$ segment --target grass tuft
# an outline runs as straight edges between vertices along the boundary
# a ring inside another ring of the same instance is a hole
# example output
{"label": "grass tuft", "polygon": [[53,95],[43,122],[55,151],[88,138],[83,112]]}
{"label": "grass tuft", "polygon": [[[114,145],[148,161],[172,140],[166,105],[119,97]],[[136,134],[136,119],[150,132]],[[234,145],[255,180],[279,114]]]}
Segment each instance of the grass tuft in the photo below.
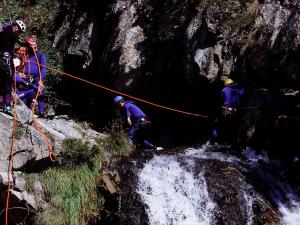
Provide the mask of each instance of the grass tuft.
{"label": "grass tuft", "polygon": [[[79,225],[85,225],[97,215],[98,215],[98,209],[102,203],[102,198],[97,197],[96,180],[97,170],[91,170],[87,164],[82,164],[71,170],[68,170],[60,168],[53,168],[48,170],[42,174],[41,179],[45,192],[46,200],[50,203],[51,207],[43,212],[37,215],[36,220],[36,224],[43,225],[54,225],[58,224]],[[52,219],[54,215],[55,219],[53,221]]]}
{"label": "grass tuft", "polygon": [[78,139],[69,139],[64,140],[63,145],[63,152],[59,157],[57,167],[51,168],[46,171],[41,175],[40,179],[43,186],[45,196],[45,200],[49,203],[50,207],[46,210],[38,214],[35,219],[35,224],[42,225],[62,225],[66,224],[71,225],[87,225],[92,220],[96,218],[100,209],[104,202],[103,197],[98,195],[97,191],[96,178],[98,173],[99,165],[103,159],[102,153],[99,146],[95,146],[89,147],[88,144]]}
{"label": "grass tuft", "polygon": [[131,145],[128,140],[128,136],[122,125],[121,119],[117,119],[112,122],[108,137],[104,140],[102,144],[106,150],[114,154],[115,155],[128,155],[134,150],[134,146]]}

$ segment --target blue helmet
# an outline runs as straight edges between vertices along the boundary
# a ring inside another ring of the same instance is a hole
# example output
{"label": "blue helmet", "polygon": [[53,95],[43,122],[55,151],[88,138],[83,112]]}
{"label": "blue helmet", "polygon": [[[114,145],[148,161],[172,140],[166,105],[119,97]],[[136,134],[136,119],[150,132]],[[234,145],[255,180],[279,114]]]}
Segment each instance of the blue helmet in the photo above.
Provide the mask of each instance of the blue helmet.
{"label": "blue helmet", "polygon": [[125,99],[121,96],[116,96],[114,99],[114,103],[117,104],[122,100],[123,100]]}

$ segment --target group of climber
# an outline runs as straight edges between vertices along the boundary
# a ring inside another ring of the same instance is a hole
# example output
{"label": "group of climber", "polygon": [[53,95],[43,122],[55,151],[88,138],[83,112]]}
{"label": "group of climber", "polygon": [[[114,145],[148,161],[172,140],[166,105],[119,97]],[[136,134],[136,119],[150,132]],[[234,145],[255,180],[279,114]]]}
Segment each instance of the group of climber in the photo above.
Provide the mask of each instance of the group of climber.
{"label": "group of climber", "polygon": [[[21,20],[17,20],[11,23],[9,22],[2,24],[2,29],[0,33],[0,112],[3,112],[12,115],[12,91],[13,83],[16,82],[16,92],[22,101],[26,104],[28,108],[32,108],[35,105],[33,101],[37,101],[39,112],[39,117],[44,117],[44,104],[42,99],[43,93],[43,83],[46,73],[46,57],[42,52],[38,50],[37,43],[37,39],[34,35],[26,37],[24,43],[19,37],[20,34],[26,32],[26,24]],[[15,44],[19,44],[19,48],[15,48]]]}
{"label": "group of climber", "polygon": [[[236,134],[233,130],[238,130],[237,125],[238,127],[239,118],[240,114],[239,110],[246,93],[245,89],[241,86],[233,81],[233,80],[229,78],[224,81],[224,87],[221,92],[222,110],[221,116],[215,121],[214,127],[212,131],[212,141],[217,142],[229,142],[234,143],[234,137]],[[122,110],[126,116],[127,123],[129,126],[128,139],[130,144],[138,145],[143,148],[159,150],[163,148],[156,146],[149,142],[145,130],[149,129],[151,123],[149,119],[142,110],[131,101],[127,101],[121,96],[116,96],[114,99],[114,103]]]}

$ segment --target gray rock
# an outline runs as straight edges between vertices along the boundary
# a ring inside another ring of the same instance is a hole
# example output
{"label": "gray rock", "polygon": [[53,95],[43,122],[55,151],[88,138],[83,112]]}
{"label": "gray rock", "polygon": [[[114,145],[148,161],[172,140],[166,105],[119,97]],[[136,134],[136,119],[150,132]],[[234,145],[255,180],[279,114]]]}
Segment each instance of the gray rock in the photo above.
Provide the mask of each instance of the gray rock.
{"label": "gray rock", "polygon": [[17,190],[21,191],[25,191],[26,185],[26,180],[19,174],[15,173],[14,176],[14,188]]}

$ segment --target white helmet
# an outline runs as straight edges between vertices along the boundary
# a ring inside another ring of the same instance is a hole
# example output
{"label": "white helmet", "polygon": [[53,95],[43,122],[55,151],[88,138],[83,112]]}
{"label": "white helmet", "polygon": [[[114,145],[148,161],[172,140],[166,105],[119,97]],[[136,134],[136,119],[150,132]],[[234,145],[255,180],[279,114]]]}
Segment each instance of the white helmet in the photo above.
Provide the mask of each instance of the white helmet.
{"label": "white helmet", "polygon": [[25,23],[21,20],[16,20],[16,23],[19,27],[21,31],[25,33],[26,31],[26,27]]}

